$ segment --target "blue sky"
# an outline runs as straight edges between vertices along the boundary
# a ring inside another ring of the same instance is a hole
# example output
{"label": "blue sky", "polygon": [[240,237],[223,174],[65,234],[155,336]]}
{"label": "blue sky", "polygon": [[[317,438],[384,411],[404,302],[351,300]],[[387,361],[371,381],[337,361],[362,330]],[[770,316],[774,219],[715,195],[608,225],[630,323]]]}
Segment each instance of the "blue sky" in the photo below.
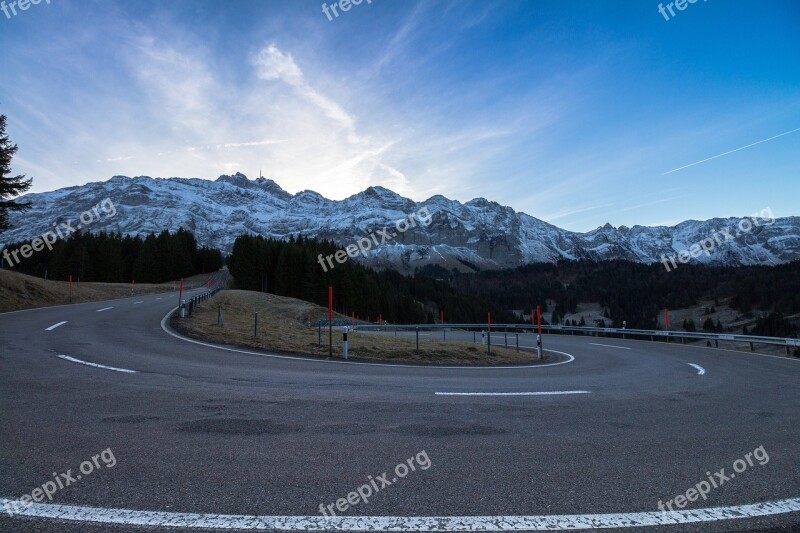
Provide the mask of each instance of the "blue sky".
{"label": "blue sky", "polygon": [[[0,12],[1,61],[0,112],[9,116],[8,134],[19,147],[13,170],[33,176],[35,193],[108,178],[114,175],[206,178],[239,171],[255,179],[260,170],[291,193],[310,188],[337,200],[378,184],[419,201],[438,193],[462,201],[482,196],[573,231],[587,231],[608,222],[616,226],[673,224],[683,220],[749,215],[769,206],[777,216],[800,215],[800,105],[800,3],[793,1],[699,0],[667,21],[654,1],[467,1],[367,0],[329,21],[319,0],[107,1],[44,0],[9,18]],[[677,171],[667,172],[785,133],[786,135]]]}

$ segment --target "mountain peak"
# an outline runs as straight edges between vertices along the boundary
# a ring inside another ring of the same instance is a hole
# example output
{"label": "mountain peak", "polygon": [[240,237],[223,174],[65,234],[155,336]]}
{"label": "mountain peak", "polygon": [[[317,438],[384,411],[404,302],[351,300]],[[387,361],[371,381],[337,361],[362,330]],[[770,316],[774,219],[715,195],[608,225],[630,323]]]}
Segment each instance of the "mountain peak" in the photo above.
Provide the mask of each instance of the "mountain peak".
{"label": "mountain peak", "polygon": [[244,188],[248,188],[250,182],[245,174],[238,172],[233,175],[221,175],[215,182],[227,183]]}
{"label": "mountain peak", "polygon": [[237,187],[245,189],[257,188],[267,192],[276,197],[287,200],[293,196],[281,188],[274,180],[262,177],[250,181],[245,174],[238,172],[232,175],[222,175],[215,181],[219,183],[228,183]]}

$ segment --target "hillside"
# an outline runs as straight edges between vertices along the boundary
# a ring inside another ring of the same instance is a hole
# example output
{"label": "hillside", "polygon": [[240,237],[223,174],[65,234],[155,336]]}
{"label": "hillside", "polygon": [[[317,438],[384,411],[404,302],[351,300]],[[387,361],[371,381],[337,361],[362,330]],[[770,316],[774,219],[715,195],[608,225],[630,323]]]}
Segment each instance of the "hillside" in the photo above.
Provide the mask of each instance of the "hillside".
{"label": "hillside", "polygon": [[[312,325],[321,320],[327,321],[328,312],[326,308],[301,300],[251,291],[227,290],[216,295],[195,310],[191,318],[172,318],[171,325],[182,334],[205,341],[253,348],[281,353],[324,357],[328,357],[328,331],[323,327],[321,346],[318,346],[318,329]],[[355,332],[349,334],[349,358],[355,360],[436,364],[478,365],[485,364],[533,364],[532,352],[517,352],[512,349],[493,347],[491,357],[482,345],[463,342],[440,341],[438,337],[422,336],[420,340],[420,354],[415,353],[416,344],[413,338]],[[333,353],[335,358],[342,358],[343,334],[337,327],[333,334]],[[253,338],[256,311],[259,315],[258,338]],[[217,326],[218,308],[223,312],[223,327]],[[334,320],[347,321],[347,316],[335,314]]]}
{"label": "hillside", "polygon": [[[31,308],[61,305],[70,303],[68,282],[46,280],[0,268],[0,312],[14,311]],[[77,303],[126,297],[132,295],[131,284],[99,283],[74,283],[73,287],[72,302]],[[134,294],[149,294],[176,291],[174,283],[146,284],[136,285]]]}

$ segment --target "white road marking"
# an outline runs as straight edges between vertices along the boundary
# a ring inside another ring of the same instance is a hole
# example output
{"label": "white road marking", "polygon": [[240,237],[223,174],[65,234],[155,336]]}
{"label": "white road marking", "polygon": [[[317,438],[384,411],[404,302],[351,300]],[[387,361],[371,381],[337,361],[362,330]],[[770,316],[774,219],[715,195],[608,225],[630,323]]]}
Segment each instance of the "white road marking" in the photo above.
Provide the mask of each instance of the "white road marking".
{"label": "white road marking", "polygon": [[694,367],[697,371],[697,375],[704,375],[705,373],[705,369],[702,367],[696,364],[690,363],[686,363],[690,366]]}
{"label": "white road marking", "polygon": [[580,391],[556,391],[534,392],[436,392],[435,395],[448,396],[534,396],[559,395],[589,394],[590,391]]}
{"label": "white road marking", "polygon": [[134,305],[140,304],[145,302],[143,301],[136,301],[138,302],[134,302]]}
{"label": "white road marking", "polygon": [[89,362],[84,361],[65,355],[58,355],[57,357],[68,361],[85,365],[97,368],[120,372],[127,373],[137,373],[137,371],[107,366]]}
{"label": "white road marking", "polygon": [[67,321],[64,321],[57,323],[47,328],[46,327],[46,331],[51,331],[67,323]]}
{"label": "white road marking", "polygon": [[800,511],[800,498],[744,505],[664,512],[657,511],[629,513],[566,515],[407,517],[393,516],[263,516],[229,515],[147,511],[29,502],[25,504],[0,497],[0,505],[11,514],[29,518],[40,518],[85,523],[127,525],[173,528],[185,528],[194,530],[217,529],[294,531],[347,531],[351,532],[376,531],[408,532],[441,531],[475,532],[482,531],[538,531],[623,528],[633,528],[714,522],[779,515]]}
{"label": "white road marking", "polygon": [[598,343],[588,343],[588,344],[596,346],[608,347],[622,349],[629,350],[632,348],[619,346],[614,345],[610,345]]}
{"label": "white road marking", "polygon": [[113,306],[111,307],[109,307],[97,310],[96,312],[103,312],[114,308]]}
{"label": "white road marking", "polygon": [[570,363],[576,360],[574,356],[565,352],[548,349],[543,351],[567,356],[567,360],[554,363],[526,365],[482,366],[460,366],[426,365],[375,363],[358,362],[337,360],[317,359],[306,357],[297,357],[249,351],[199,341],[182,336],[172,331],[167,327],[166,321],[179,308],[175,307],[162,318],[161,325],[163,331],[168,334],[182,341],[196,344],[216,349],[257,356],[319,363],[334,364],[366,365],[371,366],[407,368],[417,368],[451,370],[457,369],[474,370],[501,370],[529,368],[542,368]]}

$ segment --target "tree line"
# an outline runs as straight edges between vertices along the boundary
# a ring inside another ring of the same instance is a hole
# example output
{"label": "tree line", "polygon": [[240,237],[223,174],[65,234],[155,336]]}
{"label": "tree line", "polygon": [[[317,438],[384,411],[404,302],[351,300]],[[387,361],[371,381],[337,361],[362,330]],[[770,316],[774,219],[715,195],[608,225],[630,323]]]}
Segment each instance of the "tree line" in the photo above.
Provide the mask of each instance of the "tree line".
{"label": "tree line", "polygon": [[[11,270],[55,280],[67,280],[71,275],[75,281],[119,283],[129,283],[134,280],[138,283],[161,283],[191,276],[196,274],[216,271],[223,266],[223,256],[219,250],[198,246],[194,234],[180,227],[174,234],[164,230],[158,235],[151,233],[144,237],[102,232],[94,233],[76,232],[67,239],[57,241],[52,248],[33,253],[30,258],[24,258]],[[8,244],[7,249],[14,250],[27,243]]]}
{"label": "tree line", "polygon": [[[529,310],[532,305],[544,305],[548,299],[557,303],[547,318],[560,320],[566,313],[576,313],[578,302],[596,302],[606,308],[607,325],[621,328],[624,320],[630,328],[657,329],[658,319],[664,308],[679,309],[695,307],[703,300],[713,301],[716,306],[723,300],[745,318],[761,318],[749,334],[780,335],[795,333],[797,329],[784,318],[800,312],[800,261],[772,266],[719,267],[689,264],[667,274],[661,264],[650,265],[625,261],[580,261],[559,261],[554,264],[532,264],[509,270],[487,271],[467,274],[440,269],[437,276],[446,280],[460,291],[489,299],[495,304],[504,308]],[[704,331],[720,331],[722,325],[707,319],[702,325]]]}
{"label": "tree line", "polygon": [[319,263],[319,255],[326,257],[342,249],[332,242],[292,236],[286,241],[265,238],[260,236],[244,235],[237,238],[228,261],[230,272],[239,288],[301,299],[327,308],[329,286],[334,288],[334,307],[337,312],[374,322],[379,317],[392,323],[435,323],[444,312],[445,321],[451,323],[474,323],[487,321],[487,312],[492,311],[493,321],[514,322],[513,314],[494,305],[490,301],[461,293],[445,282],[425,276],[405,276],[393,270],[375,271],[350,260],[325,271]]}

